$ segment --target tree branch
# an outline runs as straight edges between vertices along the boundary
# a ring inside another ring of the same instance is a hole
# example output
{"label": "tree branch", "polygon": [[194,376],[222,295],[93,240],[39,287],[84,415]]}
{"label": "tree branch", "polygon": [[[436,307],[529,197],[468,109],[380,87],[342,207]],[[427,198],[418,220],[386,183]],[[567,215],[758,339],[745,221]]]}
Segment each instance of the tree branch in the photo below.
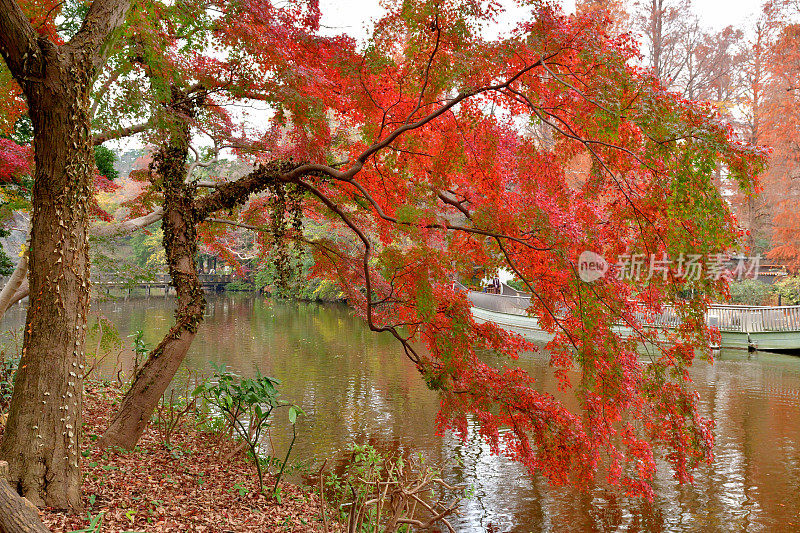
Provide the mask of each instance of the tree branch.
{"label": "tree branch", "polygon": [[20,289],[24,282],[27,287],[27,272],[28,268],[27,253],[24,253],[20,259],[16,267],[0,293],[0,316],[1,318],[10,306],[21,298],[15,299],[15,295]]}
{"label": "tree branch", "polygon": [[105,56],[102,49],[106,44],[110,35],[123,24],[132,0],[94,0],[91,5],[81,28],[75,36],[67,43],[63,47],[67,54],[77,56],[86,67],[93,70],[100,66]]}
{"label": "tree branch", "polygon": [[156,124],[156,117],[152,117],[144,123],[134,125],[110,130],[100,133],[94,135],[92,141],[95,146],[100,145],[105,142],[111,140],[130,136],[148,130]]}
{"label": "tree branch", "polygon": [[163,218],[163,207],[157,207],[151,213],[129,220],[101,226],[96,224],[91,227],[90,232],[91,236],[104,237],[109,237],[131,233],[147,226]]}
{"label": "tree branch", "polygon": [[30,77],[42,78],[44,69],[43,52],[39,43],[39,37],[16,0],[0,0],[0,51],[13,76],[18,79],[24,79]]}
{"label": "tree branch", "polygon": [[252,230],[257,231],[263,231],[265,228],[253,225],[226,219],[208,218],[206,222],[225,224]]}
{"label": "tree branch", "polygon": [[205,220],[211,213],[224,209],[231,209],[247,200],[250,195],[261,192],[267,188],[269,184],[278,181],[289,182],[294,179],[297,169],[308,166],[291,162],[279,161],[271,161],[265,165],[261,165],[249,174],[235,181],[219,184],[212,193],[198,198],[193,203],[194,210],[198,221]]}

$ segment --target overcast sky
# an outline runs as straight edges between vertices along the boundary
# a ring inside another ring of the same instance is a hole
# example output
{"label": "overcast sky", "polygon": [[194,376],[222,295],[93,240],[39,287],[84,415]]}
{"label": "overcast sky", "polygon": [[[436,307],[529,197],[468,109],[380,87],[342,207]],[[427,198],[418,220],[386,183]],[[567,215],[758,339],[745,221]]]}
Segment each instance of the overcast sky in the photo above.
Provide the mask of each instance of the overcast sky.
{"label": "overcast sky", "polygon": [[[323,15],[322,24],[327,27],[330,33],[339,33],[344,32],[360,39],[370,33],[365,29],[369,20],[376,18],[381,15],[381,9],[377,0],[321,0],[320,5]],[[714,29],[721,29],[729,25],[739,26],[748,24],[758,17],[762,0],[693,0],[694,9],[705,26]],[[574,9],[575,0],[562,0],[567,9]],[[513,2],[503,1],[502,4],[510,4]]]}

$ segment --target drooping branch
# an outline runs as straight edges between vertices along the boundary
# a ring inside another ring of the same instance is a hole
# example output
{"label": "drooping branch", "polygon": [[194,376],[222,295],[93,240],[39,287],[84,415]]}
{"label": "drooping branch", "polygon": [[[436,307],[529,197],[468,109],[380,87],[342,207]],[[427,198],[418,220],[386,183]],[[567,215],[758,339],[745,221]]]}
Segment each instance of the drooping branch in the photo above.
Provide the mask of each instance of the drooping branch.
{"label": "drooping branch", "polygon": [[368,327],[374,332],[389,332],[401,343],[408,358],[421,369],[422,360],[406,338],[402,336],[395,326],[379,326],[375,324],[373,313],[373,294],[370,270],[370,255],[372,248],[372,244],[366,235],[345,212],[321,191],[310,184],[298,179],[296,183],[314,195],[329,209],[338,216],[345,223],[364,245],[364,255],[362,263],[365,284],[366,314]]}
{"label": "drooping branch", "polygon": [[[445,222],[446,223],[427,223],[418,227],[429,229],[438,229],[462,232],[490,237],[494,238],[499,237],[510,240],[534,250],[543,251],[550,249],[550,248],[537,247],[521,238],[497,232]],[[415,224],[405,221],[401,221],[387,214],[380,205],[368,191],[359,183],[354,180],[349,182],[357,188],[364,197],[373,207],[377,215],[382,219],[397,225],[401,225],[410,226]],[[444,203],[455,207],[471,221],[472,216],[462,203],[457,202],[445,196],[443,193],[439,192],[437,196]]]}

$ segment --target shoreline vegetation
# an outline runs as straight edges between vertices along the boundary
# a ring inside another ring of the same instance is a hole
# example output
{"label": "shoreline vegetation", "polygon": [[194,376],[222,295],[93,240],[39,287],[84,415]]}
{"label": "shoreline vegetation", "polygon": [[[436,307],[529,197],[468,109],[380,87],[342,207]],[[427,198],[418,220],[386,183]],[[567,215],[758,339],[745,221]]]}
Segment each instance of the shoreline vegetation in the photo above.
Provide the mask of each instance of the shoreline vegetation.
{"label": "shoreline vegetation", "polygon": [[[85,385],[82,461],[83,471],[83,510],[70,512],[42,509],[40,515],[45,525],[53,531],[76,532],[216,532],[237,533],[273,531],[311,532],[324,530],[321,499],[309,489],[282,480],[280,502],[270,494],[261,494],[252,461],[247,458],[244,449],[226,435],[202,427],[203,420],[189,414],[178,421],[167,447],[155,424],[149,425],[135,450],[102,449],[95,444],[123,395],[123,391],[114,384],[93,380]],[[332,513],[327,509],[329,531],[337,531],[337,523],[330,520]],[[274,481],[273,475],[267,475],[264,482]]]}

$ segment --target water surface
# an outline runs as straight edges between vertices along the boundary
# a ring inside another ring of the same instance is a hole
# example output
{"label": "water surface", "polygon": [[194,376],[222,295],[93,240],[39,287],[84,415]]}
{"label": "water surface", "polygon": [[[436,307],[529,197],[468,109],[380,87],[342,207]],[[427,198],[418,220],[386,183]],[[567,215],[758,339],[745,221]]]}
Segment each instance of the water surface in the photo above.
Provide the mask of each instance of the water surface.
{"label": "water surface", "polygon": [[[542,478],[529,476],[523,468],[489,452],[488,447],[472,436],[465,442],[451,435],[435,436],[434,421],[439,403],[436,393],[429,391],[392,337],[372,333],[345,306],[271,302],[239,295],[209,296],[207,315],[185,364],[188,369],[210,374],[210,363],[225,364],[244,375],[252,375],[256,369],[282,380],[281,396],[300,405],[308,415],[301,419],[293,459],[344,461],[350,444],[368,442],[381,449],[422,454],[445,465],[447,481],[472,486],[475,495],[463,503],[457,523],[458,531],[549,532],[641,531],[658,532],[789,532],[800,531],[800,358],[761,353],[752,356],[735,352],[719,354],[714,365],[698,362],[691,373],[701,397],[701,412],[716,419],[716,460],[696,473],[695,485],[677,485],[666,471],[656,481],[656,499],[652,503],[621,497],[605,487],[550,488]],[[155,297],[94,304],[95,311],[114,322],[124,337],[139,329],[152,347],[172,323],[173,300]],[[544,355],[532,354],[522,362],[544,390],[555,390]],[[276,456],[287,448],[289,434],[277,431],[272,434]],[[113,376],[117,358],[111,355],[98,366],[97,375]],[[21,323],[25,312],[16,306],[7,319],[7,324]],[[118,358],[126,364],[131,360],[128,348]]]}

